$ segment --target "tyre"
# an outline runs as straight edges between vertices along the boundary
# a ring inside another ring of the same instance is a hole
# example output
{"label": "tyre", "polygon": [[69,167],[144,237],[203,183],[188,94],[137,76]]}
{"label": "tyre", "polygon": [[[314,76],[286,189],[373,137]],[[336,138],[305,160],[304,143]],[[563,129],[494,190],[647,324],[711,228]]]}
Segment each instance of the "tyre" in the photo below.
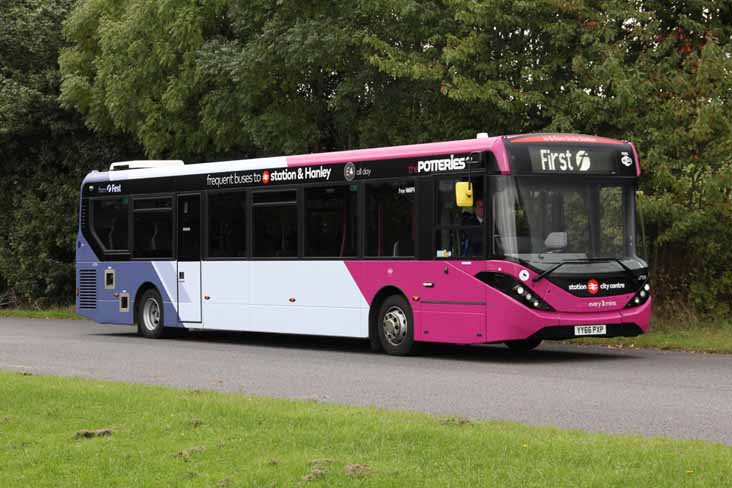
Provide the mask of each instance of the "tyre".
{"label": "tyre", "polygon": [[165,330],[164,325],[163,303],[159,293],[156,289],[150,289],[144,293],[138,303],[137,324],[138,334],[148,338],[160,338],[164,336]]}
{"label": "tyre", "polygon": [[379,339],[382,347],[388,354],[404,356],[415,352],[413,317],[410,305],[404,297],[399,295],[392,295],[383,302],[379,310],[377,326]]}
{"label": "tyre", "polygon": [[522,340],[506,341],[505,343],[508,348],[512,350],[522,352],[526,352],[530,351],[534,349],[540,345],[542,341],[541,339],[526,339]]}

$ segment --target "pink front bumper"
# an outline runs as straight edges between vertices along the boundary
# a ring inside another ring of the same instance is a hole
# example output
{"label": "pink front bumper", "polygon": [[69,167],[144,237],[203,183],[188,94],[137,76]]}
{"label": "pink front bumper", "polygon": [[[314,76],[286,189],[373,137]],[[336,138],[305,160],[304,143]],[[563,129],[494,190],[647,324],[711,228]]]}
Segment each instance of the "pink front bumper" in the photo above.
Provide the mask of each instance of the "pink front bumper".
{"label": "pink front bumper", "polygon": [[577,325],[594,325],[603,324],[608,326],[608,336],[621,335],[634,335],[648,332],[652,306],[652,298],[645,303],[637,307],[609,312],[589,312],[585,313],[557,312],[544,312],[532,310],[517,303],[511,313],[495,314],[488,313],[487,320],[485,342],[498,342],[524,339],[534,336],[546,339],[565,339],[574,337],[573,328]]}

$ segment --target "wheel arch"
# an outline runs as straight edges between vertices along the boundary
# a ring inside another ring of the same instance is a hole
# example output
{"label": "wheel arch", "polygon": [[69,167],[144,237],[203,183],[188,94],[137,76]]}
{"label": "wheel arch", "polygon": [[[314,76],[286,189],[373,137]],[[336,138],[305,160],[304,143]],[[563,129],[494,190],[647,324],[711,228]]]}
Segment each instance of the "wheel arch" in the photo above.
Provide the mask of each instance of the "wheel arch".
{"label": "wheel arch", "polygon": [[409,301],[406,295],[399,287],[392,285],[388,285],[381,288],[374,296],[370,304],[368,322],[368,335],[372,350],[377,351],[381,351],[382,349],[379,339],[377,327],[378,315],[379,310],[382,304],[389,296],[400,295],[409,303]]}

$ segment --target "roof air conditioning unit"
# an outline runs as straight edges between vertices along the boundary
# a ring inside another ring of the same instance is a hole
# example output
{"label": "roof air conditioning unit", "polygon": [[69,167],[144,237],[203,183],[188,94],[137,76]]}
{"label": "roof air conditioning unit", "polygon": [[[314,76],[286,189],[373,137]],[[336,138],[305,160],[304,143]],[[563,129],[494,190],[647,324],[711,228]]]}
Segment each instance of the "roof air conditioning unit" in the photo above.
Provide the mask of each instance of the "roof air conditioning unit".
{"label": "roof air conditioning unit", "polygon": [[115,171],[137,169],[162,168],[180,166],[184,165],[183,160],[137,160],[133,161],[115,162],[110,165],[110,171]]}

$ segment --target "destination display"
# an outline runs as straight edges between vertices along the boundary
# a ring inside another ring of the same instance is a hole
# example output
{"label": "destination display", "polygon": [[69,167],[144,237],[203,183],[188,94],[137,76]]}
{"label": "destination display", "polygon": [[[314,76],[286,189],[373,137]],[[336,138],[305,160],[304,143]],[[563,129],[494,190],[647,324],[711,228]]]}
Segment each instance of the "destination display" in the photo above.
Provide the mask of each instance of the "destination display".
{"label": "destination display", "polygon": [[619,169],[619,164],[628,167],[633,167],[633,159],[630,151],[620,152],[603,148],[593,148],[539,147],[529,147],[529,154],[532,172],[539,173],[589,173],[616,174]]}
{"label": "destination display", "polygon": [[521,174],[590,175],[636,176],[636,166],[633,150],[630,144],[607,139],[588,137],[573,139],[548,135],[544,137],[523,138],[515,140],[507,139],[506,144],[512,173]]}

